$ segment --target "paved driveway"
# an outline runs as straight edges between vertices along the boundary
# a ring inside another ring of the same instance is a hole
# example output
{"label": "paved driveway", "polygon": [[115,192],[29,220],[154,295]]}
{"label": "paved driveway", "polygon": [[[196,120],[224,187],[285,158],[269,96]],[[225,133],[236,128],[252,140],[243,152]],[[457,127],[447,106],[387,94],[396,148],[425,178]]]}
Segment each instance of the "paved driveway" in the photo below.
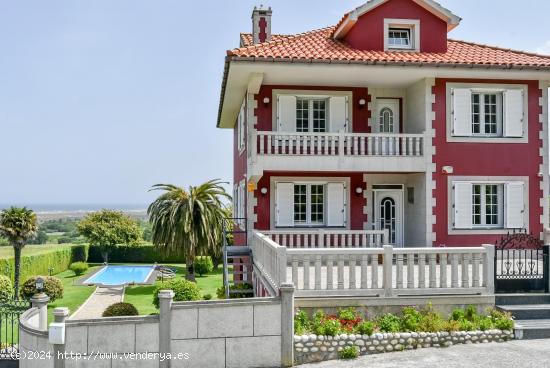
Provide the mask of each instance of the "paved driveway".
{"label": "paved driveway", "polygon": [[518,340],[506,343],[499,343],[468,345],[460,345],[449,348],[434,348],[367,356],[351,361],[332,361],[315,364],[304,365],[299,367],[318,368],[347,368],[366,367],[387,368],[394,367],[405,368],[409,367],[438,368],[478,367],[489,368],[550,368],[550,339],[545,340]]}

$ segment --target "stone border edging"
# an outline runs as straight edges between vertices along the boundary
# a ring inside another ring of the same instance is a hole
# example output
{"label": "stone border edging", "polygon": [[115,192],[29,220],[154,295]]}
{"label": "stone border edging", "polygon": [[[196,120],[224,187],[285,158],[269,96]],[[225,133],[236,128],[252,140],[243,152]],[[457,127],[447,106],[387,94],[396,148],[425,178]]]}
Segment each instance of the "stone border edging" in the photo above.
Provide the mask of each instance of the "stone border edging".
{"label": "stone border edging", "polygon": [[448,347],[459,344],[464,344],[498,342],[504,342],[514,339],[513,331],[496,330],[478,331],[439,332],[433,333],[418,332],[404,333],[377,333],[370,336],[355,334],[343,334],[335,336],[322,336],[312,335],[294,336],[294,344],[295,364],[311,363],[339,359],[339,353],[345,346],[358,346],[360,355],[366,355],[423,348],[438,347]]}

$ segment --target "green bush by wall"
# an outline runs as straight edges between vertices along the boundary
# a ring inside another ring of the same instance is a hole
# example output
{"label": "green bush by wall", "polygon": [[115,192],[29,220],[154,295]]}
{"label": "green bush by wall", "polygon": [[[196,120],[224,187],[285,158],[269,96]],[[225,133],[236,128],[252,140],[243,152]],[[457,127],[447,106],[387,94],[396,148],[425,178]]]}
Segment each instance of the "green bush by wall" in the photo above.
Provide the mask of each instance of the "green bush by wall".
{"label": "green bush by wall", "polygon": [[[26,254],[24,249],[21,259],[20,278],[22,283],[30,277],[37,275],[48,276],[50,268],[53,268],[53,275],[62,272],[68,269],[70,264],[74,262],[87,262],[86,258],[88,253],[88,245],[61,245],[58,247],[52,248],[38,253]],[[13,255],[0,258],[0,274],[9,276],[13,283],[14,277],[14,270],[15,268]]]}
{"label": "green bush by wall", "polygon": [[[147,245],[131,246],[118,246],[109,254],[109,263],[180,263],[184,262],[183,256],[174,254],[163,254],[152,245],[148,244]],[[88,263],[103,263],[103,259],[99,247],[91,246],[89,249],[89,254]]]}

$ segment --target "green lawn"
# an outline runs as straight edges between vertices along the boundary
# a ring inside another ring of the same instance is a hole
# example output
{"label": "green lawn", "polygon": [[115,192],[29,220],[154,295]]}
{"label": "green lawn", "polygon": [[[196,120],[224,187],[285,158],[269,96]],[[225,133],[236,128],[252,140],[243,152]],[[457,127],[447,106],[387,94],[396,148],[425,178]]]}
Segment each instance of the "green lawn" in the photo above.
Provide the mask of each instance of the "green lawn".
{"label": "green lawn", "polygon": [[[56,300],[48,305],[48,320],[50,323],[53,319],[53,309],[57,307],[68,307],[70,311],[70,314],[73,314],[95,290],[95,286],[80,286],[74,285],[75,281],[84,276],[76,277],[72,271],[67,270],[53,276],[58,277],[62,281],[64,288],[63,298]],[[87,274],[96,270],[99,266],[93,266],[88,270]]]}
{"label": "green lawn", "polygon": [[[127,287],[125,293],[124,301],[133,304],[138,310],[141,315],[146,315],[158,313],[158,311],[153,304],[153,294],[156,287],[162,285],[162,281],[158,280],[154,285],[148,286],[139,286]],[[210,274],[203,277],[197,277],[197,283],[201,290],[201,295],[211,294],[213,299],[216,299],[216,289],[223,285],[223,268],[221,267],[215,270]],[[185,273],[185,265],[181,264],[172,264],[167,266],[169,266],[177,270],[177,277],[183,277]]]}

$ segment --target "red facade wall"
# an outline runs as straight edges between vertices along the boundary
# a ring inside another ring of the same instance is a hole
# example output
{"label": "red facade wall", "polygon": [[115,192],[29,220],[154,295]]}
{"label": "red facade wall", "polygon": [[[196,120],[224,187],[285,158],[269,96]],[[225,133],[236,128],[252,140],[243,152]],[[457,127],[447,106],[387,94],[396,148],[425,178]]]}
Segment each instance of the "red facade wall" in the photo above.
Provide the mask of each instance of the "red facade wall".
{"label": "red facade wall", "polygon": [[447,23],[420,6],[410,0],[391,0],[382,5],[361,16],[353,27],[345,37],[344,41],[354,48],[362,50],[384,51],[384,19],[411,19],[420,21],[420,48],[421,52],[435,52],[442,53],[447,51]]}
{"label": "red facade wall", "polygon": [[[352,122],[353,132],[358,133],[369,133],[370,129],[368,125],[368,120],[370,116],[370,112],[368,108],[368,103],[370,99],[367,88],[351,87],[344,87],[308,86],[285,86],[263,85],[258,93],[255,97],[258,102],[256,112],[258,122],[256,128],[259,131],[271,131],[274,125],[272,115],[274,104],[272,93],[274,89],[295,90],[337,91],[351,91],[353,96],[352,101],[353,112],[352,113]],[[266,105],[263,103],[264,97],[270,98],[270,103]],[[366,103],[362,108],[359,104],[360,99],[365,99]]]}
{"label": "red facade wall", "polygon": [[[257,200],[257,205],[254,209],[254,213],[257,214],[257,221],[254,227],[259,230],[269,230],[271,225],[270,223],[271,215],[271,192],[275,189],[270,187],[270,180],[272,176],[303,177],[341,177],[350,178],[350,188],[347,189],[350,194],[348,221],[351,230],[363,230],[363,223],[367,221],[367,215],[363,214],[363,208],[366,204],[366,200],[363,195],[356,194],[355,190],[358,186],[366,190],[366,185],[363,180],[363,173],[357,173],[345,172],[339,173],[307,172],[264,172],[263,176],[258,183],[257,188],[253,194]],[[268,193],[264,195],[259,191],[264,187],[268,189]]]}
{"label": "red facade wall", "polygon": [[[436,97],[433,107],[435,114],[434,126],[436,133],[433,141],[436,151],[434,158],[436,169],[434,176],[436,183],[436,189],[433,194],[437,204],[435,208],[436,222],[434,229],[436,236],[435,246],[474,246],[486,243],[492,244],[503,235],[448,235],[448,205],[452,202],[448,197],[448,176],[442,173],[442,166],[453,166],[454,170],[453,176],[529,176],[529,229],[534,234],[539,234],[542,230],[540,219],[542,212],[540,201],[543,195],[540,189],[540,183],[542,179],[538,177],[539,166],[542,162],[539,152],[542,143],[539,137],[540,130],[539,115],[541,111],[539,104],[539,99],[541,92],[538,86],[538,81],[476,80],[437,79],[433,91]],[[520,84],[528,85],[528,143],[523,144],[489,143],[462,143],[446,142],[446,86],[447,82]]]}

